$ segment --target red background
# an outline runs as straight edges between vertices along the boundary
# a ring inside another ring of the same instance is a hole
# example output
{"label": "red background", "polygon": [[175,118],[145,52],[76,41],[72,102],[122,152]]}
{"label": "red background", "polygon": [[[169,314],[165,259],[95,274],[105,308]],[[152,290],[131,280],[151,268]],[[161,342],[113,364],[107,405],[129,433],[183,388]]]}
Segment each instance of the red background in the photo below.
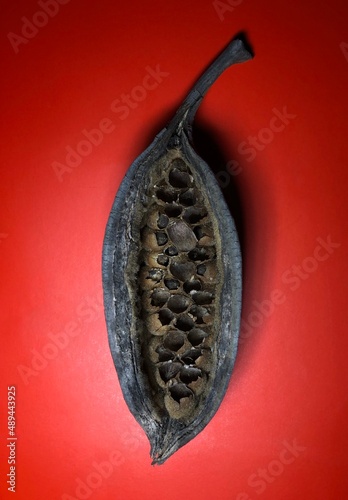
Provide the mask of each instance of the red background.
{"label": "red background", "polygon": [[[118,2],[70,0],[32,38],[14,48],[7,35],[11,32],[21,36],[24,15],[30,21],[41,8],[35,0],[3,1],[1,18],[2,108],[1,224],[0,229],[1,280],[1,382],[0,497],[11,498],[4,475],[8,474],[6,412],[7,386],[16,385],[17,397],[16,499],[159,499],[239,500],[348,499],[347,468],[347,416],[346,247],[348,54],[347,5],[346,0],[290,2],[248,0],[221,2],[219,12],[215,2],[196,0]],[[255,52],[255,60],[228,70],[208,93],[196,118],[212,130],[227,161],[235,159],[241,168],[223,191],[236,190],[243,212],[244,295],[242,339],[231,383],[220,410],[204,431],[161,466],[150,466],[148,440],[125,406],[109,350],[101,298],[101,252],[105,225],[115,193],[127,168],[160,130],[203,69],[237,32],[244,30]],[[97,128],[102,118],[110,118],[114,129],[91,152],[59,179],[51,164],[65,161],[68,144],[74,149],[84,137],[81,130]],[[170,73],[123,119],[110,109],[112,102],[141,84],[149,66]],[[252,159],[237,149],[250,136],[270,137],[268,129],[276,107],[281,112],[285,106],[292,118]],[[336,244],[328,254],[323,248],[317,260],[318,237],[327,242],[328,236]],[[268,305],[277,290],[282,304]],[[95,470],[104,461],[104,478]],[[93,485],[83,492],[77,487],[83,483]],[[297,446],[295,452],[285,452],[288,446]],[[259,315],[257,303],[265,307]],[[52,348],[53,338],[61,344]]]}

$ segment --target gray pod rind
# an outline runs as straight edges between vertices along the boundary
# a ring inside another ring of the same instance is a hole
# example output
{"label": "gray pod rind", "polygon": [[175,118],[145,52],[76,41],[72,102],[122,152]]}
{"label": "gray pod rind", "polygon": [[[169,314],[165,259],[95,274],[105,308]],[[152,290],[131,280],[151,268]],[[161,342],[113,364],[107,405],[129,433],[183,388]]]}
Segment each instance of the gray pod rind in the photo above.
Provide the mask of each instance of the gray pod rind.
{"label": "gray pod rind", "polygon": [[[191,145],[191,128],[195,113],[205,93],[220,74],[232,64],[249,60],[251,56],[240,39],[235,39],[206,71],[180,107],[169,125],[158,134],[153,142],[132,164],[120,186],[109,217],[104,240],[102,270],[105,312],[110,347],[125,400],[130,410],[146,433],[151,444],[151,455],[154,463],[160,464],[193,438],[206,426],[216,412],[225,394],[236,356],[241,312],[241,255],[235,225],[216,180],[208,165],[197,155]],[[154,290],[191,304],[183,314],[164,306],[170,318],[153,331],[147,324],[160,314],[153,304]],[[173,265],[196,266],[194,273],[184,284],[174,279],[181,287],[173,291],[165,289],[164,280],[173,277]],[[188,193],[200,201],[202,225],[196,222],[190,223],[190,207],[177,205]],[[181,230],[189,237],[189,242],[184,243],[174,234],[173,238],[178,244],[175,257],[166,257],[170,242],[163,245],[153,238],[161,234],[165,242],[173,232]],[[163,232],[151,228],[150,215],[154,210],[160,213],[168,226]],[[165,186],[176,199],[170,202],[153,201],[157,187]],[[212,305],[198,306],[196,297],[200,294],[196,289],[184,292],[185,284],[199,283],[202,298],[209,296]],[[215,270],[209,279],[204,275],[199,252],[209,254],[211,268]],[[204,227],[210,231],[212,243],[205,247],[196,236]],[[197,347],[188,341],[192,330],[206,336]],[[145,263],[159,255],[166,264],[151,268]],[[184,214],[167,217],[165,212],[169,205]],[[170,185],[173,168],[179,180]],[[164,361],[157,357],[160,351],[170,358]],[[182,318],[200,323],[186,326]],[[143,236],[144,230],[148,235],[154,250]],[[183,339],[177,347],[172,340],[179,337]],[[187,355],[196,353],[198,361]],[[169,375],[163,374],[163,370],[171,370]],[[180,329],[180,317],[184,326]],[[145,279],[141,277],[145,269]]]}

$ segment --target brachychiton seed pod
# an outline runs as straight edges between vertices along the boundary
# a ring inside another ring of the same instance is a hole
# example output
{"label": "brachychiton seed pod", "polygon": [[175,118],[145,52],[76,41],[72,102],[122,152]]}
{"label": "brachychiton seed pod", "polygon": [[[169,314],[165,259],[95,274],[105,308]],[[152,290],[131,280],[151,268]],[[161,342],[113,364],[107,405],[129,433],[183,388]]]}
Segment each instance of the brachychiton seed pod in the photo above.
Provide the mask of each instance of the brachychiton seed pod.
{"label": "brachychiton seed pod", "polygon": [[247,61],[252,57],[241,39],[234,39],[202,76],[179,108],[169,125],[158,134],[153,142],[133,163],[120,186],[108,220],[103,249],[103,282],[105,311],[110,347],[125,400],[130,410],[149,438],[153,463],[160,464],[193,438],[206,426],[216,412],[226,391],[235,360],[239,332],[241,305],[241,259],[238,239],[234,223],[215,178],[209,167],[193,150],[191,130],[193,119],[205,93],[223,71],[233,64]]}

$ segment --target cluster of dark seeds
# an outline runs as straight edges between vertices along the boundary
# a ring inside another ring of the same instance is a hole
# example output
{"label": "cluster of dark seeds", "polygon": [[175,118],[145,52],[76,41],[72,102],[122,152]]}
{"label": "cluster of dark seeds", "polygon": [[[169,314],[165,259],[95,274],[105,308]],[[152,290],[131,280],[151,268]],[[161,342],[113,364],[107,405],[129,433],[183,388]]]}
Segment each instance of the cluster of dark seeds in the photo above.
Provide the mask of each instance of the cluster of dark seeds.
{"label": "cluster of dark seeds", "polygon": [[159,177],[153,180],[148,191],[149,205],[141,225],[141,246],[139,277],[142,317],[145,325],[142,346],[148,376],[154,391],[164,393],[164,405],[172,416],[179,418],[188,406],[192,407],[196,400],[204,391],[211,367],[213,342],[215,337],[213,321],[214,317],[217,276],[216,251],[212,223],[202,197],[189,167],[179,156],[166,160]]}

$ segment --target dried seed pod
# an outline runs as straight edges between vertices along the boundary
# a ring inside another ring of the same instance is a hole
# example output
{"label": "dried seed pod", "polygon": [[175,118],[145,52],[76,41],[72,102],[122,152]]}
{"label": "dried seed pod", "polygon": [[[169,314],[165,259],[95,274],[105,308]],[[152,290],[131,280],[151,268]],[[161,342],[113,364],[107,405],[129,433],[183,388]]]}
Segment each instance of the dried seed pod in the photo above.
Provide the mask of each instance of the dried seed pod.
{"label": "dried seed pod", "polygon": [[150,440],[153,463],[160,464],[199,433],[205,427],[217,410],[225,393],[235,359],[239,330],[241,303],[241,257],[235,226],[214,176],[204,161],[197,155],[192,147],[191,131],[193,119],[205,93],[223,71],[231,65],[248,60],[252,57],[241,40],[237,39],[229,44],[198,81],[167,127],[158,134],[153,142],[129,169],[119,189],[108,221],[103,248],[103,279],[105,310],[110,346],[125,400]]}

